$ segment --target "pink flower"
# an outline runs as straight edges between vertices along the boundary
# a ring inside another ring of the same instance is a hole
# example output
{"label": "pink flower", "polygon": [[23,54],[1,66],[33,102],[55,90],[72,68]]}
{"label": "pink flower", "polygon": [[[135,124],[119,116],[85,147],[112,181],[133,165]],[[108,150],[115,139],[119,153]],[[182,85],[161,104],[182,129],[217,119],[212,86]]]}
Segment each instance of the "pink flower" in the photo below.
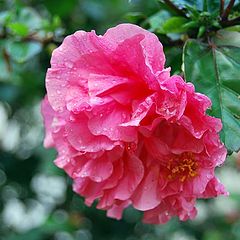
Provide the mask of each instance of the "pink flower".
{"label": "pink flower", "polygon": [[211,101],[205,95],[195,92],[194,87],[191,83],[187,83],[179,76],[170,76],[170,68],[164,69],[165,59],[161,43],[155,35],[137,26],[129,24],[122,24],[108,30],[103,36],[97,36],[94,31],[90,32],[79,31],[67,37],[59,48],[52,53],[51,66],[47,73],[46,80],[47,95],[43,101],[42,108],[46,130],[45,147],[55,147],[58,152],[58,156],[55,162],[58,167],[63,168],[74,181],[74,191],[84,197],[87,205],[91,205],[93,201],[98,200],[97,208],[107,210],[107,216],[121,219],[123,209],[131,204],[137,209],[144,211],[144,221],[148,223],[166,223],[172,216],[177,216],[182,220],[193,219],[196,214],[195,202],[197,198],[209,198],[227,194],[223,187],[214,174],[214,169],[225,161],[226,150],[219,139],[218,133],[221,129],[221,120],[206,115],[206,109],[211,106]]}

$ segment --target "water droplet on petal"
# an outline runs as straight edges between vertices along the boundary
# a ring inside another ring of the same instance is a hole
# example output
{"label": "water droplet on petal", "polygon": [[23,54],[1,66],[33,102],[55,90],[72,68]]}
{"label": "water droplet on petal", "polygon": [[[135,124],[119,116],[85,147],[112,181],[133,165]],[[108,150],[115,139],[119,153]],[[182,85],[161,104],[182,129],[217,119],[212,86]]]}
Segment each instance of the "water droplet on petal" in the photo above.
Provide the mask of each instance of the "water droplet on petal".
{"label": "water droplet on petal", "polygon": [[58,112],[59,110],[59,113],[63,112],[64,108],[63,107],[59,107]]}
{"label": "water droplet on petal", "polygon": [[104,179],[103,178],[99,176],[95,176],[93,177],[94,181],[99,182],[100,182]]}
{"label": "water droplet on petal", "polygon": [[84,171],[85,172],[81,172],[80,176],[83,177],[89,176],[88,175],[88,173]]}
{"label": "water droplet on petal", "polygon": [[73,69],[73,63],[69,61],[66,61],[65,64],[66,67],[71,69],[72,67]]}
{"label": "water droplet on petal", "polygon": [[74,116],[70,115],[70,118],[69,118],[71,122],[75,122],[76,118]]}

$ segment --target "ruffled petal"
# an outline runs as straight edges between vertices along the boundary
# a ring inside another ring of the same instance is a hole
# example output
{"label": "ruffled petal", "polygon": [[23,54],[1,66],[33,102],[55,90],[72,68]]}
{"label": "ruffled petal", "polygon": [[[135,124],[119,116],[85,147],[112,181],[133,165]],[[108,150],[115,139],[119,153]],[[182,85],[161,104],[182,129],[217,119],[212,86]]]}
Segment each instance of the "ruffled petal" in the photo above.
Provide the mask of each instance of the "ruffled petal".
{"label": "ruffled petal", "polygon": [[159,167],[155,166],[150,169],[149,172],[136,190],[132,198],[133,204],[133,205],[136,209],[144,211],[152,209],[156,207],[161,201],[158,188]]}
{"label": "ruffled petal", "polygon": [[54,111],[50,105],[48,101],[48,97],[46,95],[45,97],[41,104],[41,111],[44,118],[45,134],[44,143],[44,147],[49,148],[54,146],[54,142],[52,136],[52,131],[51,127],[53,119],[55,114]]}
{"label": "ruffled petal", "polygon": [[114,144],[110,139],[105,136],[99,135],[101,136],[96,136],[92,134],[88,128],[88,119],[86,115],[84,114],[79,114],[75,120],[66,124],[66,132],[67,138],[69,142],[76,150],[86,152],[96,152],[102,150],[109,150],[113,148]]}

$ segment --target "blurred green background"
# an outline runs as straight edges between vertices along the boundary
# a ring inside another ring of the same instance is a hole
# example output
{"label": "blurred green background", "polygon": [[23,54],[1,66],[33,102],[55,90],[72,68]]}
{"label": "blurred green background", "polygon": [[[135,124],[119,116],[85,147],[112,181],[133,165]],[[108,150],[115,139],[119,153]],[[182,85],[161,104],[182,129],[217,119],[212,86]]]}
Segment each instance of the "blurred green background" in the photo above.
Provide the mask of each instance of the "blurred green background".
{"label": "blurred green background", "polygon": [[[155,25],[164,19],[164,13],[159,17],[160,4],[153,0],[41,0],[0,0],[0,239],[9,240],[43,240],[47,239],[62,240],[186,240],[231,240],[240,239],[240,191],[239,182],[240,158],[235,154],[230,157],[222,169],[218,169],[218,174],[230,193],[230,198],[222,197],[215,199],[198,201],[198,217],[193,221],[179,222],[176,218],[164,225],[146,225],[141,222],[141,213],[131,208],[127,208],[121,221],[106,218],[105,212],[91,208],[85,206],[81,197],[72,192],[71,181],[62,170],[58,169],[53,163],[56,153],[53,149],[44,149],[42,145],[43,133],[42,119],[40,113],[40,102],[45,94],[44,81],[46,71],[49,65],[52,50],[60,44],[64,36],[72,33],[77,30],[82,29],[87,31],[95,29],[98,34],[102,34],[110,27],[122,22],[134,22],[154,31]],[[182,45],[171,44],[163,37],[163,41],[167,59],[167,65],[172,65],[172,72],[181,73],[181,64]]]}

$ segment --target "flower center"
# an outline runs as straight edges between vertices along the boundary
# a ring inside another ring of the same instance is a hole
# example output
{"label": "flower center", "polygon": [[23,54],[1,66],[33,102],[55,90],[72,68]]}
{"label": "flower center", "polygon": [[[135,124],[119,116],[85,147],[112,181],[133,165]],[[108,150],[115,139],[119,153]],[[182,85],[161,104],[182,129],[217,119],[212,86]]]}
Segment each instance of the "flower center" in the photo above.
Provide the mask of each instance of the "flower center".
{"label": "flower center", "polygon": [[172,180],[177,178],[182,182],[190,178],[192,178],[198,175],[197,168],[198,170],[198,164],[195,159],[194,155],[190,152],[185,152],[179,155],[175,155],[172,159],[171,158],[167,166],[167,168],[169,171],[168,179]]}

